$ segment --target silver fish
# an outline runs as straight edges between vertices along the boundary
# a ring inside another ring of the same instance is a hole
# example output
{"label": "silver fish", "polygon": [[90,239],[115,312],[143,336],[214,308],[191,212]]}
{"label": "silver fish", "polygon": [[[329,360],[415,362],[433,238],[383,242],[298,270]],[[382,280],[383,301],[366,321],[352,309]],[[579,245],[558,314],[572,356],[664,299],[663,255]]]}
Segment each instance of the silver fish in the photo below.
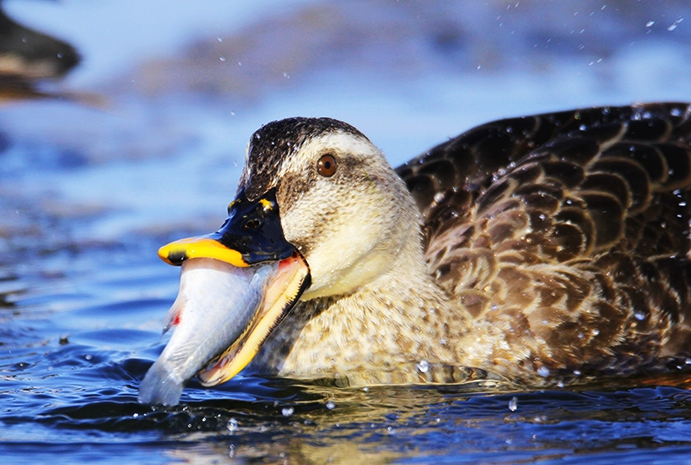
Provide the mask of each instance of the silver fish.
{"label": "silver fish", "polygon": [[267,286],[278,270],[278,263],[274,262],[245,268],[234,266],[219,260],[204,258],[192,258],[182,264],[179,295],[168,313],[164,333],[175,326],[173,335],[162,353],[146,374],[139,391],[139,401],[143,403],[173,406],[178,404],[184,385],[206,365],[224,352],[232,342],[240,337],[254,317],[261,304]]}

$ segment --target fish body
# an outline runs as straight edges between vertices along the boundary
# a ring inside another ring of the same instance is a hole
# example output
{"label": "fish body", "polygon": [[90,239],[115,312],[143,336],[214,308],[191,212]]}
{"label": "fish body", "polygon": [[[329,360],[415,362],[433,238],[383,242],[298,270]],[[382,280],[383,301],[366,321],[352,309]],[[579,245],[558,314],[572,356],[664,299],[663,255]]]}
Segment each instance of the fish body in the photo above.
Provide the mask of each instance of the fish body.
{"label": "fish body", "polygon": [[222,261],[206,258],[187,259],[182,265],[179,294],[168,314],[164,333],[174,327],[174,332],[161,355],[148,371],[140,387],[139,398],[141,403],[173,406],[178,404],[184,385],[204,367],[220,355],[244,332],[260,306],[268,284],[277,271],[279,265],[275,262],[249,267],[237,267]]}

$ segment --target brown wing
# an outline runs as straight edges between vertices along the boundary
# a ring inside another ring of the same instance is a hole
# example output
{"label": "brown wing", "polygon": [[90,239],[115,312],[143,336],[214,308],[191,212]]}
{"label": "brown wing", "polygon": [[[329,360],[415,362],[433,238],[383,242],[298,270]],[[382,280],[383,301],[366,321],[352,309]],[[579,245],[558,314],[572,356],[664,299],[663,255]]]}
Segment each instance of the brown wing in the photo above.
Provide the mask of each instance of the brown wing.
{"label": "brown wing", "polygon": [[492,326],[488,331],[506,335],[493,356],[558,371],[586,365],[598,370],[608,366],[617,371],[658,363],[662,357],[683,355],[691,348],[689,321],[691,317],[691,267],[688,263],[691,180],[691,111],[688,105],[672,103],[588,109],[504,120],[483,125],[436,147],[398,169],[422,211],[426,237],[426,258],[439,283],[481,322]]}

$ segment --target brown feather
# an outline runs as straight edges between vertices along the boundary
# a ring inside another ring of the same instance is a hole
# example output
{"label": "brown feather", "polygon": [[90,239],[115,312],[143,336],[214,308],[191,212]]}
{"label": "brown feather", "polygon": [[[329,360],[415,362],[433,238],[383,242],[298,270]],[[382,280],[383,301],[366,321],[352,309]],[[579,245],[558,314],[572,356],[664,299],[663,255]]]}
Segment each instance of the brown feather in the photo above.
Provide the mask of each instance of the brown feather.
{"label": "brown feather", "polygon": [[[688,263],[691,178],[691,127],[689,106],[675,103],[589,109],[505,120],[483,125],[438,146],[397,169],[413,195],[423,216],[426,248],[425,257],[439,284],[468,308],[477,325],[493,324],[506,334],[505,342],[511,363],[518,359],[548,375],[607,371],[625,373],[661,366],[663,357],[686,357],[691,349],[691,267]],[[497,352],[494,358],[505,372],[515,372]]]}

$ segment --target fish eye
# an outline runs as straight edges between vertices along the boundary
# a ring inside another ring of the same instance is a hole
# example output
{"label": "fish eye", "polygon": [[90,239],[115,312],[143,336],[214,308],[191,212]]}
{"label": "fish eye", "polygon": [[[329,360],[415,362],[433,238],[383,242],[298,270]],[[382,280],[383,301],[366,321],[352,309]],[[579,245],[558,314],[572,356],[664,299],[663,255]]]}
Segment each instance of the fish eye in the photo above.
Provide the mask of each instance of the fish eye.
{"label": "fish eye", "polygon": [[334,156],[330,154],[326,154],[321,157],[318,162],[316,167],[319,174],[324,177],[330,177],[334,175],[336,170],[336,160]]}

